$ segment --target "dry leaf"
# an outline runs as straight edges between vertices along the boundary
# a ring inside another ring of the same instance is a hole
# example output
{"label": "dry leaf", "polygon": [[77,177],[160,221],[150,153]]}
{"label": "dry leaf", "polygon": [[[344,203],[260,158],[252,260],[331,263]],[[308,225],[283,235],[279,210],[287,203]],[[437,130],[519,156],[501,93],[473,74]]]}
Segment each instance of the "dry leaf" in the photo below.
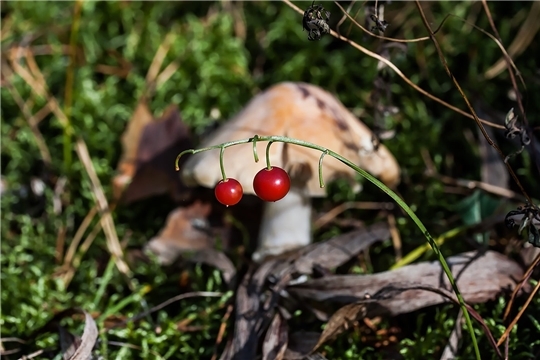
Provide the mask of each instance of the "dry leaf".
{"label": "dry leaf", "polygon": [[80,344],[73,355],[69,360],[89,360],[92,356],[92,351],[95,344],[97,340],[98,334],[97,326],[94,320],[90,314],[84,311],[85,319],[85,324]]}
{"label": "dry leaf", "polygon": [[366,316],[367,312],[366,304],[353,303],[345,306],[341,308],[331,317],[317,343],[314,348],[314,350],[329,340],[340,334],[347,329],[356,321]]}
{"label": "dry leaf", "polygon": [[[429,306],[443,303],[449,300],[435,293],[418,288],[425,287],[445,290],[451,292],[451,287],[438,261],[413,264],[403,267],[396,270],[367,275],[342,275],[326,276],[320,279],[311,280],[301,284],[289,286],[286,291],[301,298],[323,302],[351,303],[371,297],[373,302],[368,309],[368,317],[384,314],[395,315],[411,312]],[[522,278],[523,270],[517,263],[505,256],[493,251],[488,251],[484,253],[470,252],[448,258],[447,261],[457,281],[458,286],[467,303],[481,303],[493,299],[504,290],[514,289],[517,279]]]}
{"label": "dry leaf", "polygon": [[186,199],[187,190],[183,185],[174,167],[174,161],[179,152],[192,147],[189,129],[182,121],[178,109],[174,106],[170,106],[164,113],[162,117],[154,121],[143,98],[138,105],[122,138],[124,152],[118,167],[118,174],[113,180],[115,199],[121,198],[125,204],[151,196],[169,192],[175,201]]}
{"label": "dry leaf", "polygon": [[206,220],[211,210],[211,206],[198,201],[187,207],[180,207],[172,211],[167,218],[165,226],[156,237],[152,238],[145,248],[156,254],[160,262],[166,265],[172,263],[182,251],[210,249],[214,246],[213,241],[206,229],[210,226]]}
{"label": "dry leaf", "polygon": [[262,350],[263,352],[262,360],[279,360],[283,359],[285,352],[287,348],[288,338],[288,329],[286,321],[278,311],[274,316],[269,328],[267,331]]}
{"label": "dry leaf", "polygon": [[137,160],[137,151],[144,127],[148,124],[152,122],[153,116],[148,107],[146,99],[142,98],[139,102],[128,124],[126,129],[121,138],[123,148],[123,152],[117,170],[118,173],[113,180],[113,190],[115,199],[119,199],[127,186],[128,186],[136,172]]}

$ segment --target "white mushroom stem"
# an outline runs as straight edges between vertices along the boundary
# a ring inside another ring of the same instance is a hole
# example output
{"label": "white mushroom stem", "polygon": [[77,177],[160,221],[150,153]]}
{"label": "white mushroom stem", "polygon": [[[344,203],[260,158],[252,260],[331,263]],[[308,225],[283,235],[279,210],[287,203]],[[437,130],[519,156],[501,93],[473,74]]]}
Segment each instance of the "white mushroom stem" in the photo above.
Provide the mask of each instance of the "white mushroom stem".
{"label": "white mushroom stem", "polygon": [[269,255],[276,255],[301,247],[308,245],[311,241],[311,201],[306,188],[299,188],[291,187],[289,193],[282,199],[276,202],[269,202],[265,204],[259,236],[258,247],[252,257],[254,261],[259,261]]}

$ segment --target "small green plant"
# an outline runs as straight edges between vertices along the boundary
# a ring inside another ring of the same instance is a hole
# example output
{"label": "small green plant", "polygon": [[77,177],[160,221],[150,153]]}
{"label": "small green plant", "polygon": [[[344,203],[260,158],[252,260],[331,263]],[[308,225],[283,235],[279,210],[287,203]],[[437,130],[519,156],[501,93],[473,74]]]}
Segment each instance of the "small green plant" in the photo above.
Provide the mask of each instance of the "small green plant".
{"label": "small green plant", "polygon": [[321,151],[318,168],[319,180],[321,188],[325,186],[322,173],[323,158],[328,155],[340,161],[354,170],[391,197],[411,218],[422,232],[436,255],[457,297],[465,318],[477,359],[481,358],[470,316],[464,300],[458,288],[455,280],[450,269],[435,240],[429,233],[421,221],[414,212],[396,193],[370,174],[353,163],[349,160],[335,152],[324,147],[304,141],[283,136],[260,136],[256,135],[251,138],[228,142],[195,150],[191,149],[181,152],[177,157],[175,163],[176,170],[179,171],[179,161],[182,156],[189,153],[194,154],[211,150],[220,149],[220,163],[223,179],[226,179],[223,162],[224,154],[225,149],[232,146],[249,143],[253,143],[253,152],[255,163],[259,160],[255,145],[259,141],[267,141],[266,154],[266,161],[268,170],[272,168],[270,161],[269,150],[273,142],[281,142],[305,147],[316,150]]}

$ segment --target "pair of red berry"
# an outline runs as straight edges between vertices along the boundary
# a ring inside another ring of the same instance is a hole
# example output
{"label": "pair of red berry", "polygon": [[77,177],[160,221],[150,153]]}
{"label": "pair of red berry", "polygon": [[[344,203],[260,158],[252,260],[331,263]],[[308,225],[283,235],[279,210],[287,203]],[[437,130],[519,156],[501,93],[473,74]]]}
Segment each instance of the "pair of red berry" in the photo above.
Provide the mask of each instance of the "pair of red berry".
{"label": "pair of red berry", "polygon": [[[258,197],[265,201],[274,202],[280,200],[287,194],[290,188],[290,179],[286,171],[278,167],[271,167],[270,169],[264,168],[257,173],[253,181],[254,190]],[[241,199],[243,195],[243,189],[240,183],[235,178],[228,178],[219,182],[215,188],[215,195],[218,201],[224,205],[229,206],[237,204]]]}

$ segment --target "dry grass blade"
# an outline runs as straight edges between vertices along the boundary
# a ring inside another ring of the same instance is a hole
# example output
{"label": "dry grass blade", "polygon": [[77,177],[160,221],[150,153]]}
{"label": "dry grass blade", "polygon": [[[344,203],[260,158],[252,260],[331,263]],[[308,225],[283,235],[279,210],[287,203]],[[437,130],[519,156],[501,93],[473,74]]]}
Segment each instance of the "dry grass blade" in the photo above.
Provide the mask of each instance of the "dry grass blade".
{"label": "dry grass blade", "polygon": [[[476,119],[472,115],[450,104],[426,91],[415,84],[407,77],[403,73],[400,69],[389,60],[380,55],[365,48],[344,36],[339,34],[331,29],[330,34],[338,39],[346,42],[358,50],[371,57],[383,63],[389,67],[411,87],[420,93],[434,101],[462,115],[471,119]],[[478,119],[482,123],[491,126],[495,128],[504,129],[503,125],[498,124],[482,119]],[[281,0],[284,2],[300,14],[304,14],[302,10],[288,0]]]}
{"label": "dry grass blade", "polygon": [[87,214],[80,225],[75,234],[65,255],[63,262],[63,269],[68,269],[71,265],[78,246],[84,234],[90,225],[97,213],[97,207],[93,206]]}
{"label": "dry grass blade", "polygon": [[[114,258],[116,265],[121,272],[126,275],[131,274],[127,264],[123,259],[123,252],[120,245],[112,217],[109,211],[109,206],[102,187],[91,160],[86,144],[82,139],[78,139],[75,145],[75,149],[89,176],[92,184],[93,193],[98,204],[98,208],[102,215],[101,220],[107,240],[107,246],[109,251]],[[64,127],[69,126],[69,121],[55,98],[49,95],[47,85],[41,72],[32,55],[27,50],[26,57],[28,66],[32,69],[33,75],[20,65],[17,58],[12,58],[11,63],[15,72],[24,79],[35,93],[48,101],[49,107]]]}
{"label": "dry grass blade", "polygon": [[359,28],[371,36],[381,39],[393,42],[402,43],[411,43],[424,41],[429,40],[429,37],[424,37],[413,39],[403,39],[391,38],[375,34],[362,26],[355,19],[349,15],[347,11],[336,1],[333,2],[341,9],[341,10],[345,15],[347,17]]}
{"label": "dry grass blade", "polygon": [[[536,34],[540,29],[540,23],[538,20],[540,17],[540,2],[534,1],[526,19],[519,30],[513,41],[508,48],[508,52],[491,67],[486,71],[484,75],[486,79],[491,79],[499,75],[507,65],[507,61],[506,57],[514,57],[522,53],[534,39]],[[483,4],[491,24],[496,32],[496,29],[487,5],[487,2],[483,0]]]}
{"label": "dry grass blade", "polygon": [[112,216],[109,207],[107,199],[105,195],[99,179],[96,173],[89,154],[86,144],[82,139],[77,139],[76,144],[76,150],[79,157],[84,166],[92,184],[92,191],[101,214],[100,222],[107,239],[107,246],[120,272],[130,277],[130,270],[123,258],[124,257],[123,250],[120,244]]}
{"label": "dry grass blade", "polygon": [[340,214],[345,211],[353,209],[362,210],[391,210],[395,207],[393,203],[364,202],[363,202],[346,202],[338,205],[314,221],[313,228],[318,229],[324,226],[329,223]]}
{"label": "dry grass blade", "polygon": [[508,326],[507,328],[499,340],[496,346],[500,346],[506,339],[512,330],[515,325],[519,320],[528,307],[530,303],[540,288],[540,281],[538,281],[532,292],[530,294],[527,300],[516,316]]}
{"label": "dry grass blade", "polygon": [[218,347],[221,343],[223,340],[224,335],[227,327],[227,322],[229,318],[232,313],[234,308],[232,304],[228,304],[226,312],[221,321],[221,323],[216,340],[214,353],[211,359],[211,360],[215,360],[217,359],[217,355]]}
{"label": "dry grass blade", "polygon": [[509,315],[511,309],[514,301],[522,287],[526,285],[528,280],[532,274],[535,268],[540,265],[540,255],[538,255],[529,267],[523,276],[514,290],[506,308],[505,311],[504,315],[503,320],[506,320]]}
{"label": "dry grass blade", "polygon": [[94,320],[90,314],[84,311],[85,319],[85,324],[83,334],[79,345],[72,357],[70,357],[70,360],[86,360],[90,358],[92,354],[92,350],[97,340],[98,335],[98,331],[97,326]]}
{"label": "dry grass blade", "polygon": [[155,84],[157,76],[159,75],[159,71],[167,54],[177,35],[176,31],[170,31],[165,37],[165,38],[158,48],[147,73],[146,82],[149,86],[151,84]]}

